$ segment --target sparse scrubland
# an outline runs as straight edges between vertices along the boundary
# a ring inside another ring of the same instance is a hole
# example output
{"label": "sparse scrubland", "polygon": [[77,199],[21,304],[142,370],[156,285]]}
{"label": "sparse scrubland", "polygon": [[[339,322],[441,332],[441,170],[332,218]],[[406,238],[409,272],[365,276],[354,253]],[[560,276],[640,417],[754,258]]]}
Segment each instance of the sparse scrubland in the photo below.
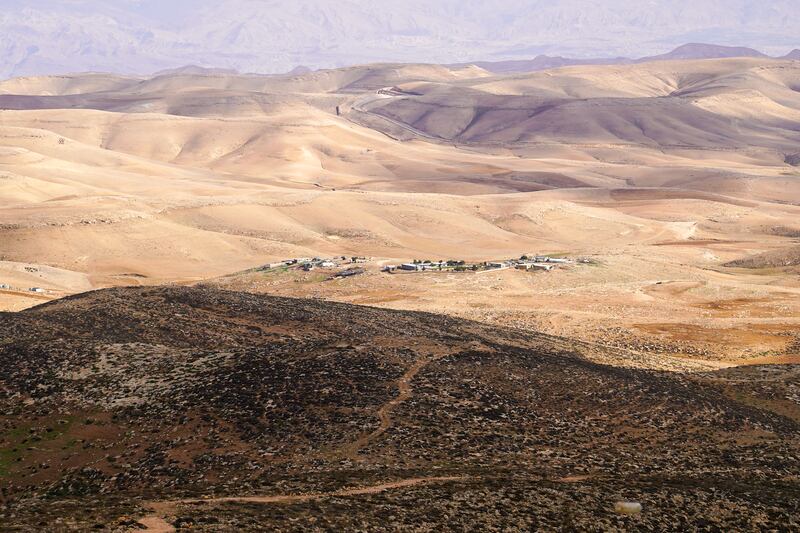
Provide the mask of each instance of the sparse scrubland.
{"label": "sparse scrubland", "polygon": [[[4,369],[0,453],[4,491],[3,522],[12,529],[93,528],[122,531],[141,520],[209,530],[341,528],[394,529],[488,528],[677,529],[700,525],[720,530],[799,527],[796,474],[800,465],[800,412],[788,408],[798,391],[797,368],[772,367],[767,378],[759,368],[728,373],[683,374],[621,368],[590,362],[582,353],[590,347],[556,338],[436,315],[236,293],[207,288],[109,289],[66,299],[20,313],[1,315],[0,358]],[[613,513],[613,503],[623,497],[642,502],[647,512],[631,518]]]}

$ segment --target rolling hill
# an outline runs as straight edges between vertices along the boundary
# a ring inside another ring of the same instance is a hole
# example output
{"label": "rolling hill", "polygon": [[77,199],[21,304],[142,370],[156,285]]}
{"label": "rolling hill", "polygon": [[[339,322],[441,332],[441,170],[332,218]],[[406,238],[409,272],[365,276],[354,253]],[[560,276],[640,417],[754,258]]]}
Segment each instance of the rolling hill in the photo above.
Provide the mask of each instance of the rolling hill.
{"label": "rolling hill", "polygon": [[639,59],[639,62],[646,62],[668,60],[684,60],[713,59],[743,57],[768,58],[767,55],[754,49],[746,47],[724,46],[701,43],[687,43],[665,54],[647,57]]}
{"label": "rolling hill", "polygon": [[[413,93],[375,101],[368,110],[437,139],[467,143],[499,143],[506,146],[540,142],[626,144],[668,148],[729,149],[759,147],[788,153],[798,141],[796,128],[800,114],[800,69],[794,63],[751,59],[731,59],[712,62],[664,63],[618,66],[571,67],[529,75],[482,79],[463,84],[426,84],[414,86]],[[757,113],[740,105],[745,99],[759,106]]]}

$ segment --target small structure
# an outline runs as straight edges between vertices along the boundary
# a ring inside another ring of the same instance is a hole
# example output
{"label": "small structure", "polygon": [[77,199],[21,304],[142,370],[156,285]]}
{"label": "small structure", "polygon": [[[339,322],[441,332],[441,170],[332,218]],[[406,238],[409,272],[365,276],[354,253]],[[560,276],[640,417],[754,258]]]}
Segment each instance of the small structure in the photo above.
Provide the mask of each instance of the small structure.
{"label": "small structure", "polygon": [[37,293],[43,293],[46,291],[42,288],[37,287],[33,287],[29,289],[30,292]]}
{"label": "small structure", "polygon": [[350,268],[344,270],[337,273],[332,277],[337,278],[343,278],[350,277],[363,274],[367,271],[363,268],[359,267],[354,267]]}
{"label": "small structure", "polygon": [[570,263],[568,259],[549,257],[551,256],[536,256],[533,260],[537,263],[550,263],[563,264]]}
{"label": "small structure", "polygon": [[334,262],[326,260],[324,260],[319,263],[319,267],[326,268],[331,268],[337,266]]}
{"label": "small structure", "polygon": [[394,272],[396,271],[398,267],[395,265],[386,265],[382,268],[382,272]]}
{"label": "small structure", "polygon": [[307,262],[309,263],[304,263],[301,268],[306,272],[314,270],[315,266],[313,263]]}
{"label": "small structure", "polygon": [[487,263],[487,268],[497,270],[505,269],[509,267],[508,263],[502,262],[491,262]]}
{"label": "small structure", "polygon": [[424,270],[423,265],[424,264],[414,263],[405,263],[399,266],[400,270],[411,271],[419,271]]}
{"label": "small structure", "polygon": [[517,264],[516,268],[520,270],[527,270],[525,271],[534,270],[539,270],[550,271],[555,269],[556,265],[547,263],[524,262]]}
{"label": "small structure", "polygon": [[0,284],[0,290],[7,290],[11,289],[10,285],[6,284]]}

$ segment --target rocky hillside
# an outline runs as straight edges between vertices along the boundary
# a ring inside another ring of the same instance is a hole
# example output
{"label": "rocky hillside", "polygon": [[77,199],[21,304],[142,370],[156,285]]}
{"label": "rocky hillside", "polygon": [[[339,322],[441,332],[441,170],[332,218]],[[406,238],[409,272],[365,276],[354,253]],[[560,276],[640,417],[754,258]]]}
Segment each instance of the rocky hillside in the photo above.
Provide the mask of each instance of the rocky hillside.
{"label": "rocky hillside", "polygon": [[[0,488],[0,530],[162,530],[189,527],[208,531],[353,529],[366,530],[519,529],[574,530],[743,530],[799,527],[800,426],[797,415],[797,377],[790,366],[755,387],[736,389],[743,373],[692,377],[602,366],[588,361],[567,341],[433,315],[227,292],[203,288],[112,289],[69,298],[16,314],[0,314]],[[644,510],[638,517],[614,514],[613,505],[619,499],[640,501]]]}
{"label": "rocky hillside", "polygon": [[743,258],[726,263],[724,266],[732,267],[756,269],[769,268],[776,268],[795,267],[800,265],[800,246],[790,246],[785,248]]}

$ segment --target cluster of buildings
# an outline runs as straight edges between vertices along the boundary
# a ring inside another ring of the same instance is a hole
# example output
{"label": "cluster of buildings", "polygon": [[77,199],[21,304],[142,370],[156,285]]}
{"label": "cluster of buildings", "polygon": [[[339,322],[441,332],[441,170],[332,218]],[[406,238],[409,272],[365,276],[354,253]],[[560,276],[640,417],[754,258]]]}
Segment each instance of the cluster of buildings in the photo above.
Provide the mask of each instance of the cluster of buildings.
{"label": "cluster of buildings", "polygon": [[464,261],[456,260],[440,261],[416,260],[412,262],[398,265],[388,265],[383,267],[384,272],[406,271],[411,272],[437,271],[476,272],[498,271],[513,268],[520,270],[535,270],[550,271],[561,265],[571,263],[569,259],[537,255],[522,255],[519,259],[512,259],[500,261],[492,261],[468,264]]}
{"label": "cluster of buildings", "polygon": [[335,268],[345,264],[351,265],[367,263],[369,259],[365,257],[357,256],[338,256],[333,258],[322,258],[318,257],[310,258],[294,258],[272,263],[265,264],[257,269],[262,271],[282,268],[295,267],[306,271],[310,271],[316,268]]}
{"label": "cluster of buildings", "polygon": [[0,283],[0,290],[4,290],[25,291],[35,293],[45,293],[46,291],[45,289],[38,287],[32,287],[25,289],[16,288],[4,283]]}
{"label": "cluster of buildings", "polygon": [[[400,271],[407,272],[445,271],[456,272],[488,272],[508,269],[552,271],[561,265],[575,263],[572,259],[534,254],[525,254],[517,259],[468,263],[463,260],[443,260],[439,261],[423,260],[415,260],[411,262],[394,265],[384,265],[381,271],[391,273]],[[323,269],[344,267],[346,269],[331,278],[346,277],[363,273],[365,269],[354,266],[371,262],[373,258],[358,256],[336,256],[331,258],[294,258],[263,265],[256,270],[265,271],[281,268],[294,268],[309,271],[319,268]]]}
{"label": "cluster of buildings", "polygon": [[534,256],[523,256],[518,260],[514,260],[509,263],[517,269],[522,270],[536,270],[551,271],[559,265],[567,264],[572,262],[571,260],[563,258],[558,258],[547,256]]}
{"label": "cluster of buildings", "polygon": [[393,272],[397,270],[410,271],[422,271],[435,270],[439,271],[446,270],[467,270],[467,264],[463,261],[441,261],[437,262],[427,261],[415,261],[411,263],[404,263],[398,266],[396,265],[385,265],[382,270],[385,272]]}

